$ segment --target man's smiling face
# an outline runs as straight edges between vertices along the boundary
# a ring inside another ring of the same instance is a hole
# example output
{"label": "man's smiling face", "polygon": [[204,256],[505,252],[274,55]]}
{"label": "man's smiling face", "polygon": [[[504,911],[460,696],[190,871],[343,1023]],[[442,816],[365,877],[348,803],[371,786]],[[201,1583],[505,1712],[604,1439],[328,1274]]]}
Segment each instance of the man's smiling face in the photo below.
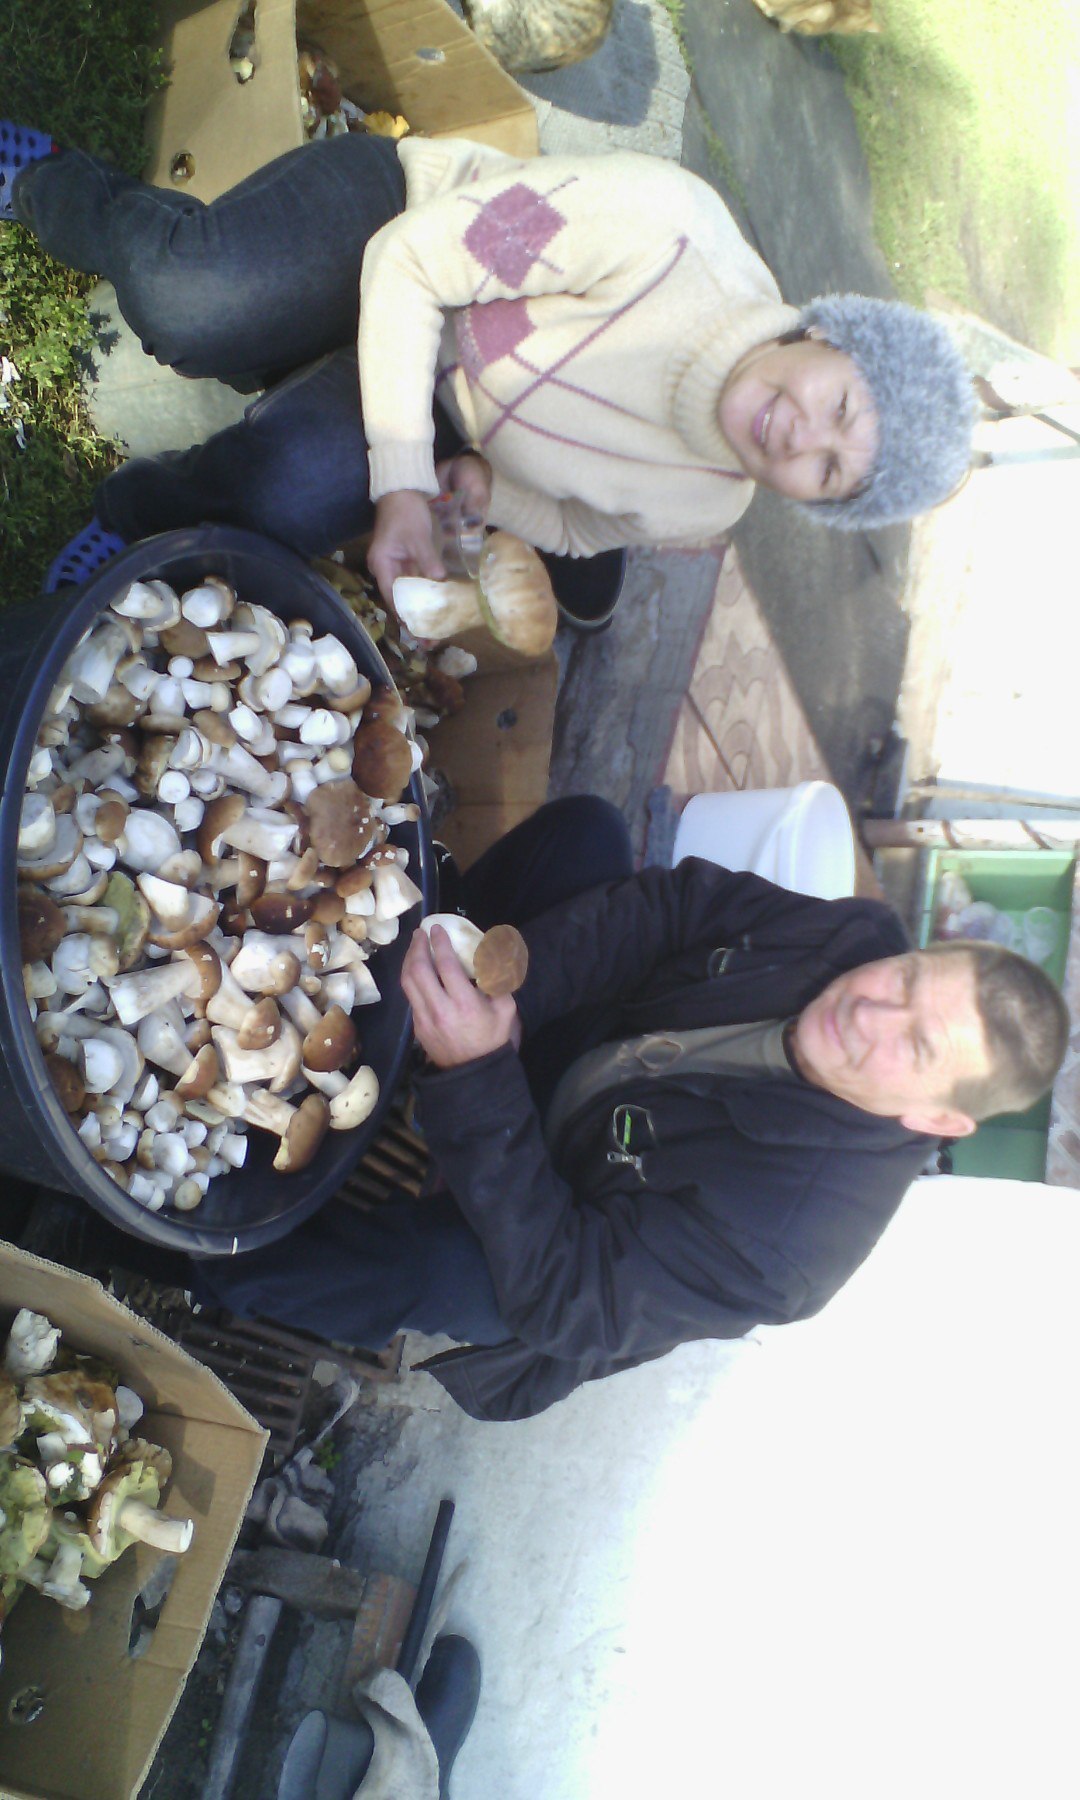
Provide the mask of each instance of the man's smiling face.
{"label": "man's smiling face", "polygon": [[975,975],[971,958],[963,954],[938,955],[913,952],[864,965],[836,978],[798,1017],[791,1042],[796,1061],[805,1078],[868,1112],[897,1119],[910,1128],[934,1136],[968,1136],[975,1122],[956,1107],[953,1097],[960,1082],[985,1078],[990,1068],[984,1029],[977,1005]]}

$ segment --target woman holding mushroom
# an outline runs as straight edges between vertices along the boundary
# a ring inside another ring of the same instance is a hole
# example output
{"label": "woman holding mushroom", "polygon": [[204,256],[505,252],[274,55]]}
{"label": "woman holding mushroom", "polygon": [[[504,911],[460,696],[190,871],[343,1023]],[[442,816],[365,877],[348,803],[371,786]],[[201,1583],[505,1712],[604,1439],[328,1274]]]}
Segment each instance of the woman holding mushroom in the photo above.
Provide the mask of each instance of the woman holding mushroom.
{"label": "woman holding mushroom", "polygon": [[187,375],[214,375],[245,391],[268,387],[240,424],[187,451],[128,463],[104,482],[98,504],[103,525],[124,540],[206,519],[245,524],[315,554],[374,527],[369,563],[387,600],[399,574],[440,575],[428,505],[445,483],[465,489],[472,507],[548,554],[619,561],[627,544],[702,542],[732,526],[760,483],[805,506],[824,524],[855,530],[909,518],[949,496],[967,469],[973,404],[967,372],[944,327],[905,306],[848,295],[790,307],[714,191],[669,161],[633,154],[524,161],[464,140],[338,138],[288,153],[210,205],[141,184],[40,134],[0,125],[0,200],[60,259],[114,280],[122,310],[150,353]]}

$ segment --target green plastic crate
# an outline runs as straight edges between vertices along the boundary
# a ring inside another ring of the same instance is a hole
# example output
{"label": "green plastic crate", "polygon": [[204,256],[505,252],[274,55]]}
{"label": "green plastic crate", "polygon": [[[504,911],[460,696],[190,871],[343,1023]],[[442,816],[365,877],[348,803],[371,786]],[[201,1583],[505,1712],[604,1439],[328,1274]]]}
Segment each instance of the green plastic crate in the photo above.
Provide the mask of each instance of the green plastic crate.
{"label": "green plastic crate", "polygon": [[[1017,949],[1025,950],[1023,931],[1025,915],[1034,907],[1046,908],[1058,926],[1053,951],[1040,962],[1057,985],[1063,986],[1068,949],[1076,859],[1074,852],[1033,850],[933,850],[928,853],[918,940],[921,947],[931,942],[942,878],[949,872],[961,876],[975,900],[988,902],[1013,919],[1019,931]],[[1005,1114],[981,1124],[973,1135],[956,1143],[951,1154],[955,1173],[1018,1179],[1043,1180],[1050,1115],[1049,1095],[1022,1114]],[[1048,932],[1052,921],[1044,917]]]}

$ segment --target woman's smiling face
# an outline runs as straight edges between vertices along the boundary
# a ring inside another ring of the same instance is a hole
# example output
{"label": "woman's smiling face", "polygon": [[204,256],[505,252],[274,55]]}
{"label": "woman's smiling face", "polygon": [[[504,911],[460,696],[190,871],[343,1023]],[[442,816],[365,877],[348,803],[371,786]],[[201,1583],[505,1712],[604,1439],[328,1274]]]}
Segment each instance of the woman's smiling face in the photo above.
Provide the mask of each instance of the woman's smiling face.
{"label": "woman's smiling face", "polygon": [[877,420],[869,389],[853,358],[812,336],[789,343],[773,341],[755,348],[734,367],[722,391],[718,409],[720,428],[748,476],[791,499],[807,502],[844,500],[858,490],[874,469],[878,448]]}

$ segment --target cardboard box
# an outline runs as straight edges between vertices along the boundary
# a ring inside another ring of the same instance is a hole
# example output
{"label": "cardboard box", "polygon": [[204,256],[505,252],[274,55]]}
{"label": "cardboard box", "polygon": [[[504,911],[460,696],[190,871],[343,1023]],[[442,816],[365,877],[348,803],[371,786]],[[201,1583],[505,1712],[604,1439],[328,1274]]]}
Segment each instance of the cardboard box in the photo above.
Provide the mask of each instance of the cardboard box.
{"label": "cardboard box", "polygon": [[488,846],[537,809],[546,800],[558,677],[557,660],[550,650],[542,659],[526,660],[501,646],[485,632],[475,631],[453,639],[478,657],[478,671],[464,681],[465,705],[459,713],[442,721],[427,734],[430,746],[429,767],[446,775],[453,797],[453,810],[435,826],[435,835],[448,846],[461,868],[467,868]]}
{"label": "cardboard box", "polygon": [[211,200],[277,156],[304,142],[297,75],[297,37],[317,45],[338,65],[345,94],[360,107],[405,115],[414,131],[429,136],[464,136],[523,156],[537,153],[537,116],[527,96],[443,0],[257,0],[253,78],[239,84],[229,64],[229,51],[240,8],[239,0],[161,0],[160,13],[170,84],[152,103],[149,120],[151,155],[145,178]]}
{"label": "cardboard box", "polygon": [[[128,1651],[137,1596],[162,1557],[147,1546],[134,1546],[93,1584],[93,1597],[83,1612],[70,1612],[30,1590],[21,1597],[4,1626],[0,1693],[0,1794],[10,1800],[135,1800],[196,1656],[262,1460],[267,1435],[210,1372],[102,1290],[98,1282],[0,1244],[0,1329],[4,1333],[20,1305],[43,1313],[62,1328],[64,1344],[103,1357],[147,1403],[143,1433],[172,1452],[174,1473],[163,1498],[163,1511],[195,1519],[193,1546],[175,1561],[175,1575],[150,1638],[135,1657]],[[41,1692],[40,1714],[29,1723],[12,1723],[12,1702],[31,1688]]]}

